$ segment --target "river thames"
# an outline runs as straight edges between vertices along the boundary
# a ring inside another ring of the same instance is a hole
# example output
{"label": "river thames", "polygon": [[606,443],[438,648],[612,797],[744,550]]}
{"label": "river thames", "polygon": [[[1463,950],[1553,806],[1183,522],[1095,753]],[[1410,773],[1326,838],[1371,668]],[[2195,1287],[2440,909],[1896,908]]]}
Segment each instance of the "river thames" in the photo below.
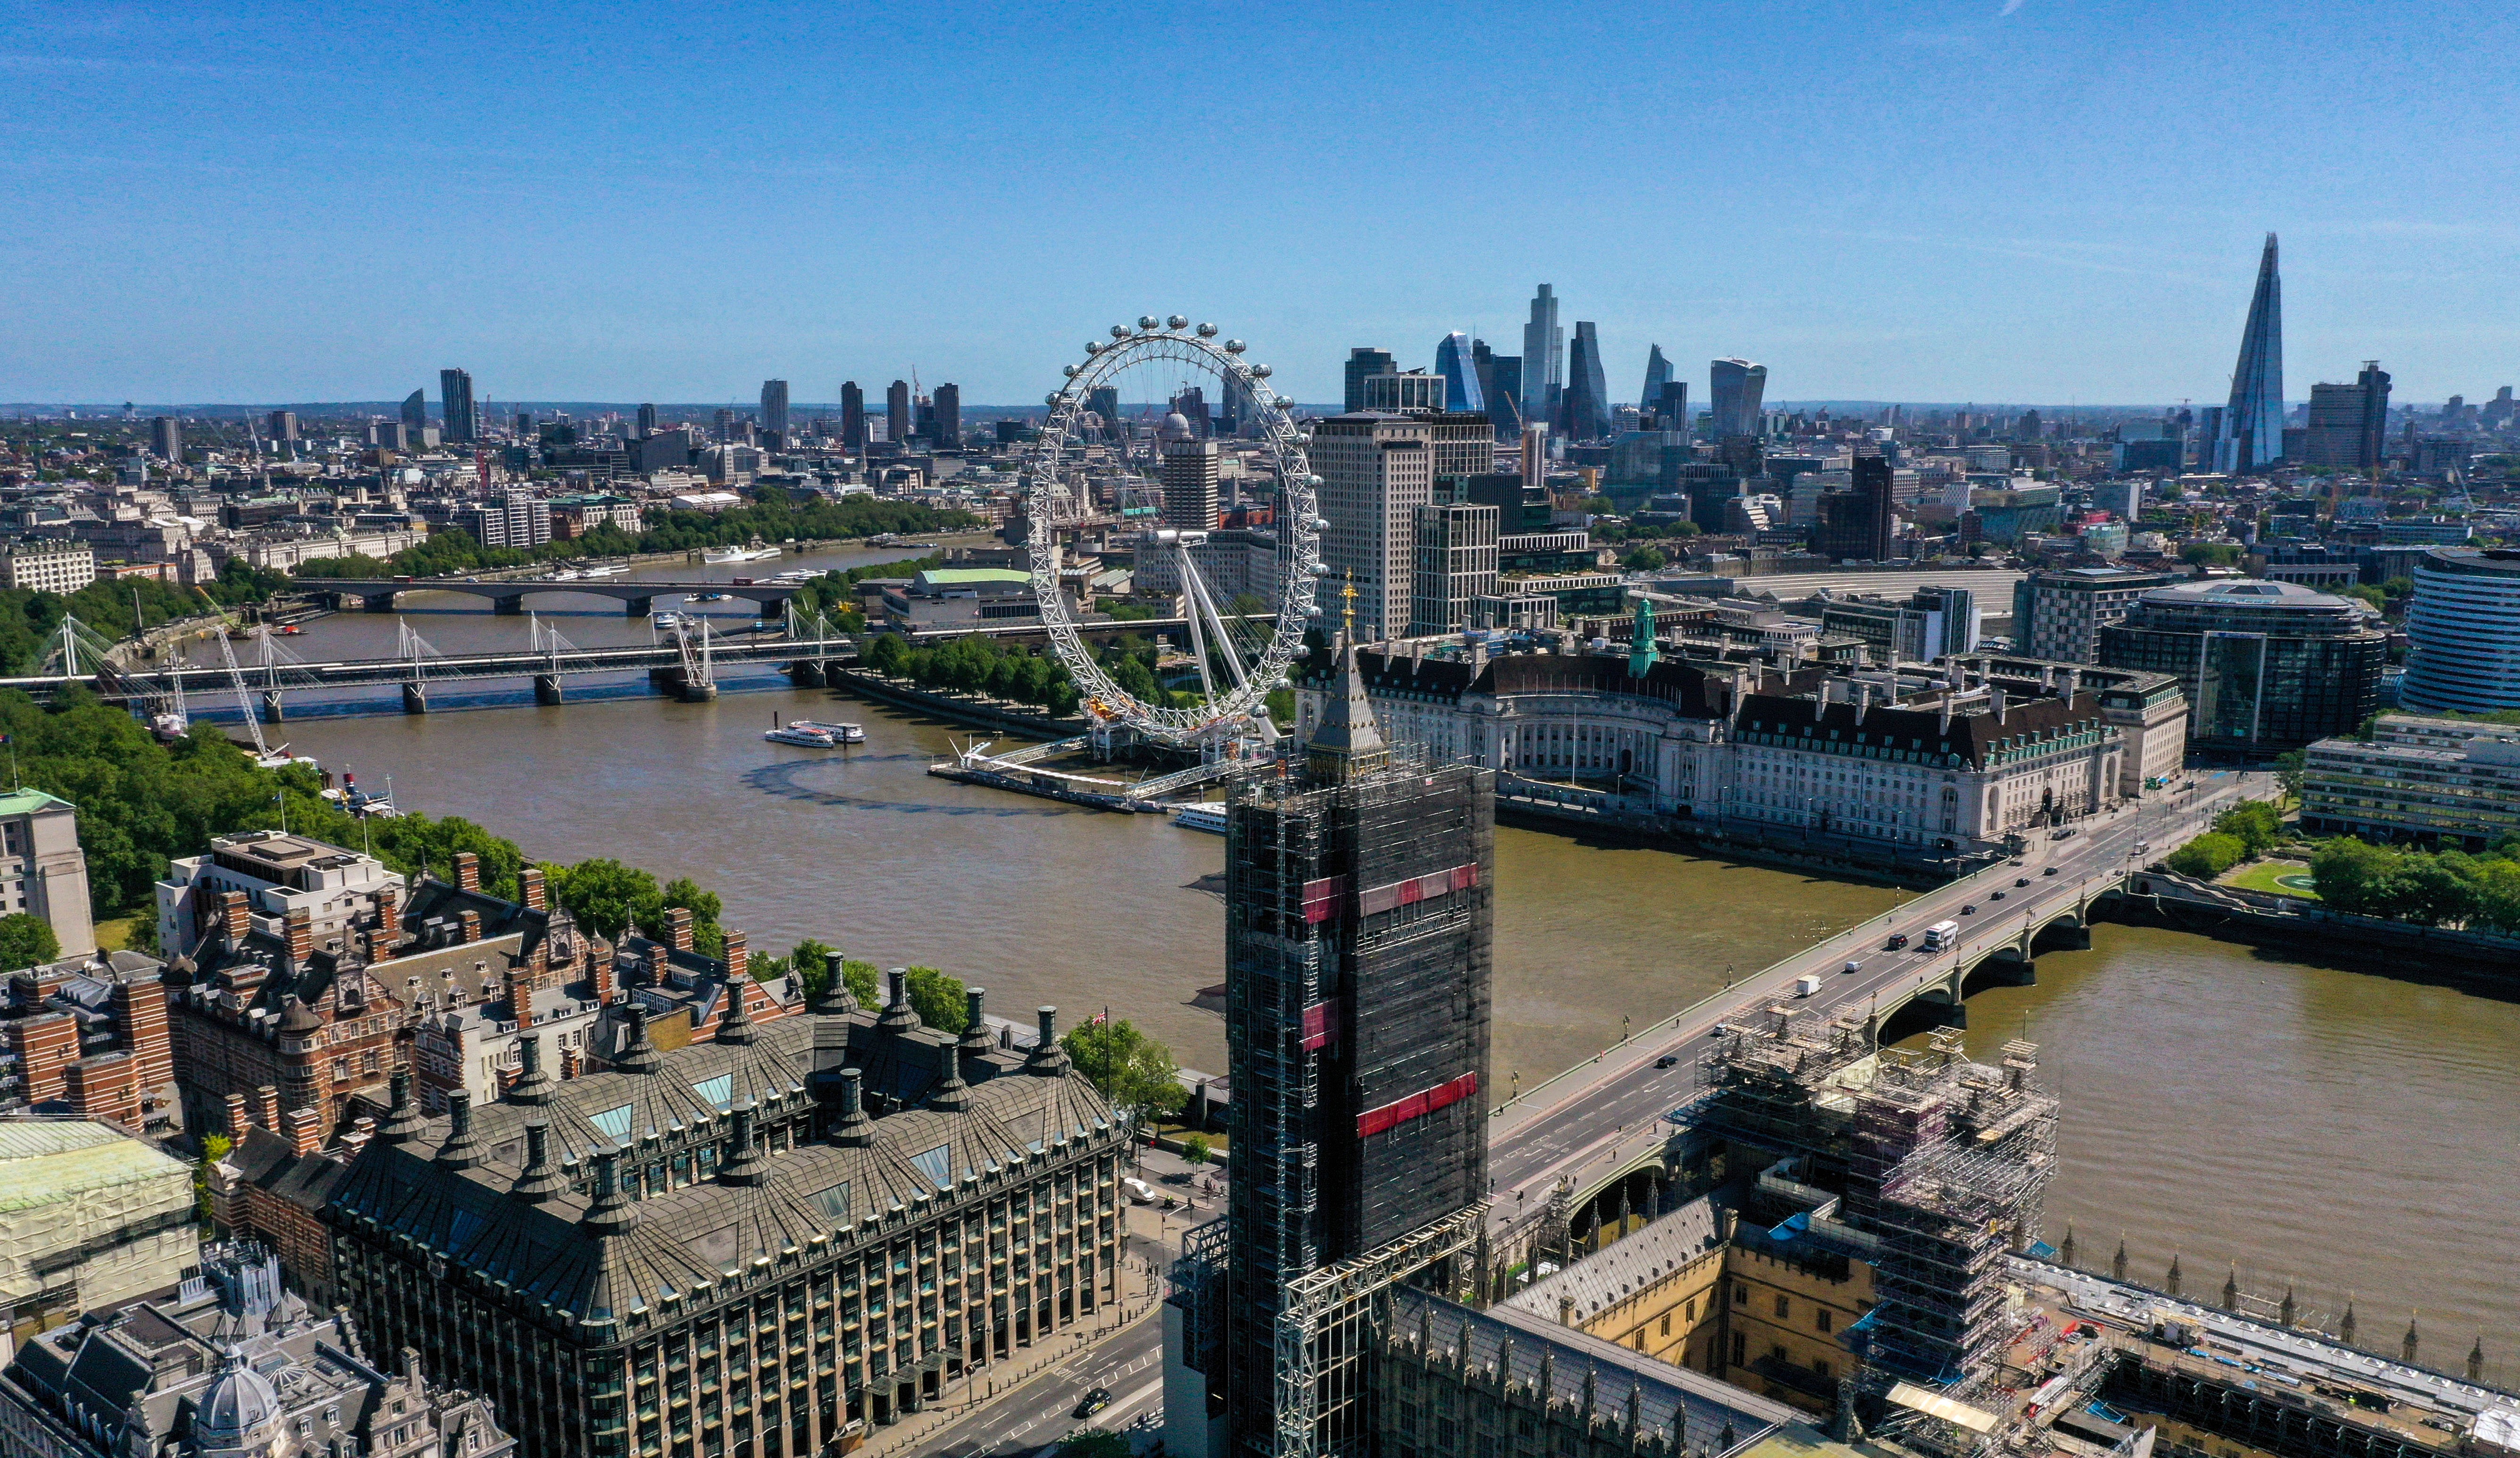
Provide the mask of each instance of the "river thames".
{"label": "river thames", "polygon": [[[549,861],[612,856],[713,887],[755,947],[781,951],[809,934],[884,965],[925,962],[986,988],[999,1015],[1056,1003],[1069,1020],[1109,1009],[1168,1042],[1185,1066],[1223,1071],[1223,1022],[1192,1000],[1222,978],[1222,840],[1155,817],[1108,815],[930,778],[923,770],[968,732],[836,695],[781,686],[693,706],[648,698],[401,716],[293,719],[281,730],[295,748],[375,786],[388,777],[406,809],[470,817]],[[2089,951],[2042,955],[2038,986],[1985,990],[1969,1002],[1973,1050],[2024,1033],[2042,1045],[2042,1074],[2064,1098],[2048,1238],[2073,1227],[2082,1264],[2102,1269],[2123,1235],[2133,1277],[2157,1285],[2177,1253],[2189,1296],[2215,1297],[2233,1261],[2248,1289],[2273,1297],[2294,1280],[2306,1310],[2331,1321],[2352,1292],[2363,1342],[2390,1348],[2419,1308],[2427,1363],[2453,1369],[2482,1330],[2492,1376],[2512,1376],[2520,1264],[2508,1256],[2500,1213],[2520,1205],[2520,1006],[2474,991],[2314,966],[2185,934],[2102,924]],[[1495,1084],[1527,1086],[1662,1017],[1828,933],[1891,909],[1902,893],[1883,888],[1508,827],[1498,832]],[[442,650],[523,643],[527,621],[463,610],[464,600],[415,594],[404,619]],[[352,614],[321,618],[288,646],[308,659],[392,652],[394,617]],[[582,644],[645,641],[649,626],[607,600],[554,598],[543,619]],[[855,719],[869,731],[864,747],[825,752],[764,743],[773,715]],[[818,567],[882,559],[853,551],[800,559]],[[794,560],[710,571],[768,573]],[[680,567],[642,569],[646,577],[694,576]]]}

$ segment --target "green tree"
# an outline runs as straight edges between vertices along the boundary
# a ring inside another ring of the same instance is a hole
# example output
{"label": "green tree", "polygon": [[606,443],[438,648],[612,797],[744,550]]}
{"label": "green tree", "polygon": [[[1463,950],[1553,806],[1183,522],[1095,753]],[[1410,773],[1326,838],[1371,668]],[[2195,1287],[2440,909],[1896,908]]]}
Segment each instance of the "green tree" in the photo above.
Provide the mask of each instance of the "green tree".
{"label": "green tree", "polygon": [[1106,1430],[1088,1430],[1068,1435],[1059,1442],[1056,1458],[1130,1458],[1132,1448],[1126,1435]]}
{"label": "green tree", "polygon": [[2276,778],[2285,795],[2290,798],[2299,799],[2303,794],[2306,781],[2306,752],[2296,750],[2279,754],[2274,761]]}
{"label": "green tree", "polygon": [[652,874],[609,858],[595,858],[566,867],[545,865],[546,883],[551,896],[587,931],[609,939],[618,939],[645,910],[659,903],[659,887]]}
{"label": "green tree", "polygon": [[1185,1162],[1194,1167],[1205,1165],[1212,1154],[1212,1145],[1204,1134],[1194,1132],[1185,1136],[1181,1141],[1182,1153]]}
{"label": "green tree", "polygon": [[843,978],[849,991],[862,1007],[880,1008],[883,998],[880,971],[875,963],[852,959],[843,963]]}
{"label": "green tree", "polygon": [[923,1024],[944,1032],[960,1033],[967,1027],[968,1014],[966,983],[933,967],[914,965],[907,968],[906,987],[910,1002]]}
{"label": "green tree", "polygon": [[1179,1083],[1179,1066],[1165,1045],[1145,1035],[1127,1021],[1080,1024],[1059,1040],[1080,1072],[1115,1107],[1129,1111],[1141,1117],[1178,1112],[1188,1095]]}
{"label": "green tree", "polygon": [[2322,844],[2310,858],[2314,888],[2324,904],[2346,914],[2389,916],[2398,896],[2397,885],[2404,858],[2403,853],[2351,838],[2335,838]]}
{"label": "green tree", "polygon": [[2221,833],[2209,833],[2190,842],[2166,859],[2165,864],[2174,873],[2199,880],[2211,880],[2245,858],[2245,844],[2237,836]]}
{"label": "green tree", "polygon": [[866,650],[866,662],[871,669],[889,675],[898,674],[909,650],[906,640],[897,633],[874,634]]}
{"label": "green tree", "polygon": [[11,972],[54,961],[62,954],[58,939],[50,924],[38,917],[22,912],[0,916],[0,972]]}
{"label": "green tree", "polygon": [[2245,858],[2256,858],[2277,843],[2283,833],[2280,813],[2273,805],[2263,801],[2249,801],[2236,806],[2216,817],[2214,831],[2240,841]]}
{"label": "green tree", "polygon": [[706,956],[722,956],[726,938],[720,920],[724,905],[716,893],[706,890],[688,878],[677,878],[661,885],[653,903],[642,907],[636,921],[641,931],[652,938],[664,941],[669,934],[668,911],[679,907],[692,913],[694,949]]}
{"label": "green tree", "polygon": [[2236,564],[2240,560],[2241,550],[2236,544],[2223,543],[2195,542],[2182,548],[2182,560],[2193,565],[2229,566]]}
{"label": "green tree", "polygon": [[1621,560],[1622,569],[1631,572],[1648,572],[1660,570],[1668,565],[1669,558],[1662,550],[1650,546],[1640,546],[1629,551]]}
{"label": "green tree", "polygon": [[785,958],[773,959],[778,965],[766,971],[756,969],[757,980],[769,980],[782,974],[794,975],[799,989],[809,998],[820,996],[830,981],[829,959],[833,949],[817,939],[809,937],[799,941]]}
{"label": "green tree", "polygon": [[2385,612],[2390,604],[2382,589],[2363,584],[2358,583],[2342,588],[2341,595],[2366,604],[2375,610]]}

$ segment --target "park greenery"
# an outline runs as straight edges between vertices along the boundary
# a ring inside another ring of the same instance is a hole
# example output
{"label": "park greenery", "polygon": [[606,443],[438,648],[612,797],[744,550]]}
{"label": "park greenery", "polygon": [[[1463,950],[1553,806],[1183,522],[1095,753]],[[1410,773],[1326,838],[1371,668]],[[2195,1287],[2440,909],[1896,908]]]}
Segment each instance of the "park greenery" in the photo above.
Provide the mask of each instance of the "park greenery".
{"label": "park greenery", "polygon": [[[985,695],[1008,702],[1038,706],[1057,716],[1075,713],[1081,699],[1064,665],[1055,656],[982,634],[965,635],[937,644],[913,647],[901,634],[877,634],[865,649],[864,661],[869,668],[930,688]],[[1149,665],[1133,656],[1126,659],[1149,693],[1157,692]],[[1132,680],[1113,672],[1124,688],[1132,688]]]}
{"label": "park greenery", "polygon": [[551,900],[567,910],[581,928],[608,939],[616,939],[632,929],[656,941],[669,937],[670,912],[678,908],[692,913],[694,948],[707,956],[722,956],[725,946],[722,898],[685,877],[659,883],[652,873],[608,858],[596,858],[570,865],[547,863],[542,866]]}
{"label": "park greenery", "polygon": [[63,618],[72,616],[106,640],[116,641],[175,619],[215,616],[236,604],[259,601],[284,584],[287,578],[232,561],[217,581],[198,587],[185,587],[153,579],[99,581],[68,595],[21,589],[0,590],[0,660],[9,674],[24,675],[39,672],[56,648]]}
{"label": "park greenery", "polygon": [[2272,802],[2249,801],[2218,815],[2209,834],[2196,838],[2165,860],[2165,864],[2173,873],[2210,881],[2241,862],[2262,856],[2283,840],[2285,834],[2280,812]]}
{"label": "park greenery", "polygon": [[2406,922],[2427,927],[2461,927],[2520,934],[2520,842],[2508,840],[2493,850],[2474,855],[2456,850],[2436,851],[2376,845],[2352,838],[2337,838],[2322,843],[2310,859],[2312,882],[2321,901],[2335,911]]}

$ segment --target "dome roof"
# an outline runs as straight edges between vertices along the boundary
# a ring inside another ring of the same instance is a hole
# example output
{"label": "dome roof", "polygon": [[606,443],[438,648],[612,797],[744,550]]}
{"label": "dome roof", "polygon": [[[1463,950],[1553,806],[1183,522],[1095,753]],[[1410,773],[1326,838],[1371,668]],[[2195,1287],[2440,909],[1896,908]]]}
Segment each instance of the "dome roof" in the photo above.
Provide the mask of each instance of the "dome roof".
{"label": "dome roof", "polygon": [[247,1364],[241,1347],[231,1345],[226,1352],[225,1366],[201,1398],[195,1429],[195,1447],[208,1451],[248,1446],[262,1431],[280,1420],[284,1410],[273,1383]]}
{"label": "dome roof", "polygon": [[1178,410],[1167,414],[1159,426],[1158,437],[1167,441],[1194,439],[1194,433],[1188,418]]}

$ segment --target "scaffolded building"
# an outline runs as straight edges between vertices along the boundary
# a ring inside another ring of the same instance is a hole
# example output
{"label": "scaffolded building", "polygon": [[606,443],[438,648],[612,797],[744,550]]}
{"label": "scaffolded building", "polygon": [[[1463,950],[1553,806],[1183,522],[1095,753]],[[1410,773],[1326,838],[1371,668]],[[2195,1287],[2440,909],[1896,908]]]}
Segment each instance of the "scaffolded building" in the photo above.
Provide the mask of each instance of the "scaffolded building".
{"label": "scaffolded building", "polygon": [[1417,751],[1383,744],[1349,649],[1342,657],[1343,687],[1306,747],[1302,773],[1246,787],[1229,810],[1227,1022],[1235,1091],[1231,1127],[1235,1164],[1225,1251],[1195,1240],[1176,1278],[1176,1304],[1185,1304],[1185,1359],[1222,1392],[1235,1452],[1278,1458],[1370,1450],[1367,1362],[1373,1297],[1396,1282],[1439,1271],[1477,1240],[1486,1185],[1486,1123],[1479,1094],[1490,1040],[1493,774],[1471,765],[1430,766]]}
{"label": "scaffolded building", "polygon": [[1706,1090],[1687,1116],[1704,1133],[1804,1162],[1804,1182],[1838,1196],[1838,1220],[1870,1237],[1877,1306],[1864,1324],[1866,1360],[1878,1371],[1950,1383],[1983,1372],[2000,1353],[2009,1330],[2002,1288],[2004,1255],[2039,1241],[2045,1187],[2053,1170],[2057,1100],[2035,1085],[2036,1045],[2006,1042],[1998,1067],[1969,1062],[1956,1030],[1937,1031],[1924,1053],[1872,1048],[1869,1027],[1859,1018],[1828,1021],[1780,1006],[1731,1031],[1702,1067]]}

